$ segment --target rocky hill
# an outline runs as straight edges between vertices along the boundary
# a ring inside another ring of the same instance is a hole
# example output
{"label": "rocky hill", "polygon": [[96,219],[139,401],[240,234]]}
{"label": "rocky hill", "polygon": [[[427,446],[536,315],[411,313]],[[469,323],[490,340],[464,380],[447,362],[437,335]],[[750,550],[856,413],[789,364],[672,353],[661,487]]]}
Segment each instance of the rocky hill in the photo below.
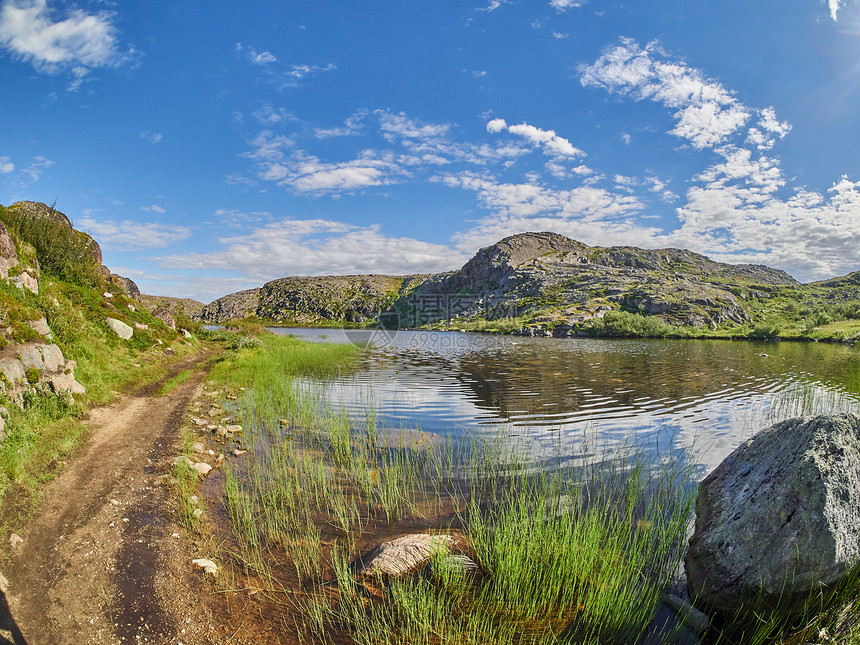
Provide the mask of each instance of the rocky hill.
{"label": "rocky hill", "polygon": [[516,234],[481,250],[458,271],[426,276],[372,276],[294,277],[271,281],[260,289],[231,294],[204,307],[198,318],[207,322],[221,322],[250,315],[272,322],[302,324],[362,324],[376,321],[383,314],[396,317],[399,326],[433,325],[443,321],[518,319],[525,324],[570,328],[603,317],[608,311],[620,310],[656,316],[665,323],[702,328],[751,323],[755,319],[748,302],[771,296],[772,292],[801,286],[785,272],[760,265],[718,263],[700,254],[678,249],[645,250],[633,247],[592,247],[554,232]]}

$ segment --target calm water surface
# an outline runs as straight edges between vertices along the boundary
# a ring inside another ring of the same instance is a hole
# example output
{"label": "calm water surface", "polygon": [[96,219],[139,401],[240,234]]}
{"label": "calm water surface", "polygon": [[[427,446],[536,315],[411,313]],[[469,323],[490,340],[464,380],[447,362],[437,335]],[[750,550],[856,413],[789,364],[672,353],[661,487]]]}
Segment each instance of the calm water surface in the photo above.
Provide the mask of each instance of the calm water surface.
{"label": "calm water surface", "polygon": [[533,338],[448,332],[397,331],[391,332],[319,329],[274,328],[275,333],[290,334],[309,341],[374,343],[355,373],[322,386],[331,405],[363,420],[370,411],[380,427],[417,428],[458,439],[475,435],[499,435],[524,443],[536,459],[565,460],[600,455],[624,445],[635,445],[654,456],[680,450],[689,454],[702,478],[740,443],[773,422],[796,415],[860,409],[860,348],[819,343],[765,343],[734,341],[569,339]]}

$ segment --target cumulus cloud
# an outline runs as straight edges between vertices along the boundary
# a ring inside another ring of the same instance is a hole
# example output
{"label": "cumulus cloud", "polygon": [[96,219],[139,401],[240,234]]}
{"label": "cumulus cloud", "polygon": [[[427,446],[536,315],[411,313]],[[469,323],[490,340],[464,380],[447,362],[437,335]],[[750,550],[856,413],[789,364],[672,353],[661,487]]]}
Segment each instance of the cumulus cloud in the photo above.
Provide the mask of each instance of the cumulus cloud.
{"label": "cumulus cloud", "polygon": [[91,69],[120,66],[134,55],[133,49],[121,51],[117,31],[113,23],[113,16],[110,12],[88,13],[81,9],[69,9],[62,15],[48,7],[47,0],[11,0],[4,3],[0,11],[0,45],[14,56],[30,63],[39,71],[50,73],[69,70],[75,79],[68,89],[76,90]]}
{"label": "cumulus cloud", "polygon": [[621,44],[608,48],[593,64],[580,66],[579,71],[582,85],[604,88],[612,93],[629,96],[637,100],[652,100],[675,110],[676,126],[669,132],[688,141],[694,148],[701,149],[714,146],[723,142],[741,128],[752,117],[752,111],[737,100],[722,84],[705,76],[702,72],[683,63],[671,60],[657,43],[651,42],[643,48],[631,39],[622,39]]}
{"label": "cumulus cloud", "polygon": [[6,156],[0,156],[0,174],[8,174],[14,171],[15,167],[10,158]]}
{"label": "cumulus cloud", "polygon": [[153,222],[144,223],[127,220],[119,221],[94,217],[93,211],[88,211],[85,217],[75,220],[76,227],[89,233],[97,240],[104,249],[121,251],[132,249],[163,248],[188,238],[193,233],[189,227],[162,224]]}
{"label": "cumulus cloud", "polygon": [[544,130],[525,123],[509,126],[503,118],[497,118],[488,122],[486,128],[489,133],[496,133],[504,131],[523,137],[533,145],[541,147],[546,154],[553,156],[564,156],[573,157],[586,155],[583,151],[578,149],[566,139],[558,135],[552,130]]}
{"label": "cumulus cloud", "polygon": [[264,226],[247,235],[221,238],[222,249],[208,254],[188,254],[165,256],[157,259],[161,266],[174,269],[219,269],[234,271],[260,282],[289,275],[342,275],[372,273],[381,273],[398,275],[434,272],[460,267],[468,258],[445,245],[434,244],[405,237],[389,237],[383,234],[379,226],[361,227],[350,224],[319,219],[304,220],[284,219]]}

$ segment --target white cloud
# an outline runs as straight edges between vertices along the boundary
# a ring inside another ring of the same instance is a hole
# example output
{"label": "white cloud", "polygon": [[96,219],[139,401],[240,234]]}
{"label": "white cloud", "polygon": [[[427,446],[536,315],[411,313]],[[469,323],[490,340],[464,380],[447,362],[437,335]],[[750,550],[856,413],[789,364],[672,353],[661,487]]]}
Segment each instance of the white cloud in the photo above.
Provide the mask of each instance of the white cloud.
{"label": "white cloud", "polygon": [[161,133],[157,133],[149,131],[144,131],[140,133],[140,137],[154,145],[158,145],[163,139],[163,135]]}
{"label": "white cloud", "polygon": [[510,133],[520,136],[528,140],[531,144],[542,147],[547,154],[554,156],[582,156],[586,154],[574,146],[566,139],[558,135],[552,130],[543,130],[525,123],[509,126],[504,119],[497,118],[488,122],[486,128],[488,132],[493,133],[501,132],[506,129]]}
{"label": "white cloud", "polygon": [[367,111],[360,110],[346,119],[342,127],[328,128],[318,128],[314,130],[314,136],[321,139],[334,137],[349,136],[354,136],[360,134],[364,128],[364,121],[367,116]]}
{"label": "white cloud", "polygon": [[505,120],[501,118],[495,118],[488,122],[486,126],[486,130],[491,133],[497,133],[503,131],[507,128],[507,124]]}
{"label": "white cloud", "polygon": [[843,0],[828,0],[828,4],[830,12],[831,18],[835,21],[837,21],[837,14],[841,7]]}
{"label": "white cloud", "polygon": [[669,132],[689,141],[694,148],[701,149],[718,145],[739,130],[751,117],[752,111],[741,103],[717,81],[706,78],[702,72],[683,63],[671,61],[657,43],[649,43],[644,49],[631,39],[622,39],[621,44],[607,49],[594,64],[579,66],[581,85],[600,87],[614,93],[631,96],[636,100],[648,99],[675,109],[676,126]]}
{"label": "white cloud", "polygon": [[332,63],[321,65],[302,64],[280,65],[277,57],[269,51],[259,52],[254,48],[239,42],[235,46],[235,50],[240,53],[252,64],[261,68],[265,78],[278,89],[294,88],[299,86],[302,80],[309,76],[315,76],[325,72],[337,70],[336,64]]}
{"label": "white cloud", "polygon": [[85,217],[78,219],[75,223],[76,227],[89,233],[96,239],[103,248],[120,251],[133,249],[162,248],[190,237],[192,230],[187,227],[161,224],[157,223],[142,223],[128,220],[118,221],[92,217],[92,211],[88,211]]}
{"label": "white cloud", "polygon": [[552,35],[554,38],[559,40],[568,38],[569,34],[562,33],[554,31],[553,30]]}
{"label": "white cloud", "polygon": [[259,53],[254,52],[251,59],[254,64],[263,65],[271,63],[277,62],[277,58],[272,54],[268,50],[263,52],[258,54]]}
{"label": "white cloud", "polygon": [[14,164],[9,157],[5,156],[0,156],[0,174],[7,174],[13,172],[15,168]]}
{"label": "white cloud", "polygon": [[430,139],[444,137],[451,128],[451,124],[422,124],[418,121],[410,118],[402,112],[395,114],[385,110],[378,110],[374,112],[379,117],[382,134],[387,140],[393,140],[397,138],[420,139]]}
{"label": "white cloud", "polygon": [[557,11],[562,12],[566,11],[567,9],[579,7],[585,4],[586,0],[550,0],[549,5],[557,10]]}
{"label": "white cloud", "polygon": [[45,170],[54,165],[54,161],[48,159],[43,156],[34,156],[30,164],[20,170],[20,183],[23,188],[39,180]]}
{"label": "white cloud", "polygon": [[265,104],[258,110],[253,113],[253,116],[261,123],[267,126],[273,126],[285,122],[298,120],[294,114],[289,111],[285,108],[281,107],[276,108],[269,104]]}
{"label": "white cloud", "polygon": [[72,9],[65,12],[65,16],[57,17],[47,4],[47,0],[12,0],[4,3],[0,11],[0,45],[17,57],[33,64],[37,70],[50,73],[70,68],[76,80],[69,86],[71,90],[77,89],[90,69],[117,66],[129,60],[134,51],[120,52],[116,28],[112,21],[113,15],[105,11],[91,15],[80,9]]}
{"label": "white cloud", "polygon": [[274,222],[243,236],[221,238],[222,249],[208,254],[188,254],[165,256],[156,260],[166,268],[234,271],[260,282],[289,275],[342,275],[372,273],[380,273],[397,275],[434,272],[458,268],[469,258],[444,245],[428,243],[410,238],[397,238],[384,236],[378,226],[362,227],[319,219],[309,220],[286,219]]}
{"label": "white cloud", "polygon": [[158,205],[154,205],[146,206],[141,207],[141,210],[151,212],[155,212],[161,214],[166,213],[166,209]]}

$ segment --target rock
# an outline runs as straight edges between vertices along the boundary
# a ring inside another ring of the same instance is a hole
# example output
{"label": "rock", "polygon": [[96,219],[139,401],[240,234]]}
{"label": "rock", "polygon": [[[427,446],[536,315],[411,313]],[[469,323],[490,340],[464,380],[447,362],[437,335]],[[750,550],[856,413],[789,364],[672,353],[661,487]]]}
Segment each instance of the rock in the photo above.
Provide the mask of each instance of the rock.
{"label": "rock", "polygon": [[203,454],[206,450],[204,444],[200,442],[197,442],[193,443],[192,448],[195,452],[199,454]]}
{"label": "rock", "polygon": [[247,450],[237,449],[233,449],[232,453],[234,457],[239,457],[247,453]]}
{"label": "rock", "polygon": [[151,311],[152,316],[165,324],[165,325],[174,330],[176,329],[176,325],[174,317],[166,307],[162,306],[159,306]]}
{"label": "rock", "polygon": [[134,324],[134,328],[140,330],[145,330],[149,329],[149,327],[146,323],[135,322]]}
{"label": "rock", "polygon": [[8,590],[10,586],[10,583],[6,577],[0,572],[0,591],[4,594],[8,593]]}
{"label": "rock", "polygon": [[134,330],[127,324],[119,320],[110,317],[106,318],[107,326],[122,339],[127,340],[133,336]]}
{"label": "rock", "polygon": [[200,426],[204,426],[208,425],[208,420],[197,417],[192,417],[192,421],[195,425]]}
{"label": "rock", "polygon": [[27,325],[37,333],[49,339],[49,340],[53,337],[50,329],[45,318],[44,317],[37,320],[33,320],[27,321]]}
{"label": "rock", "polygon": [[9,358],[2,358],[0,361],[0,374],[2,374],[6,382],[10,384],[25,380],[25,370],[20,360]]}
{"label": "rock", "polygon": [[186,456],[182,455],[173,458],[172,463],[175,466],[181,463],[186,465],[189,467],[193,467],[193,462]]}
{"label": "rock", "polygon": [[141,298],[141,292],[135,283],[131,279],[115,274],[110,274],[109,281],[121,289],[131,298],[139,302]]}
{"label": "rock", "polygon": [[192,560],[192,564],[203,569],[205,573],[213,576],[217,576],[218,569],[217,565],[212,561],[208,559],[202,558]]}
{"label": "rock", "polygon": [[702,636],[710,625],[710,618],[705,614],[691,605],[689,601],[672,594],[668,594],[663,602],[674,611],[680,621],[698,636]]}
{"label": "rock", "polygon": [[208,463],[202,462],[197,462],[192,465],[192,467],[196,472],[205,477],[207,475],[211,472],[212,468]]}
{"label": "rock", "polygon": [[860,561],[860,416],[849,413],[795,418],[771,426],[737,448],[700,484],[696,507],[696,523],[685,560],[690,595],[699,603],[721,611],[732,611],[742,606],[752,609],[764,604],[772,606],[782,597],[782,606],[790,609],[794,602],[803,600],[821,587],[835,584]]}
{"label": "rock", "polygon": [[8,279],[8,273],[9,269],[17,266],[19,262],[14,242],[4,223],[0,222],[0,276],[4,279]]}
{"label": "rock", "polygon": [[12,533],[10,536],[9,541],[12,549],[15,550],[19,549],[24,543],[24,539],[16,533]]}
{"label": "rock", "polygon": [[66,365],[65,359],[59,347],[55,344],[44,345],[39,345],[39,350],[42,356],[45,369],[51,372],[57,372]]}
{"label": "rock", "polygon": [[52,377],[48,382],[53,392],[60,394],[64,393],[77,394],[85,394],[86,390],[84,386],[78,382],[72,374],[61,374]]}
{"label": "rock", "polygon": [[41,352],[38,346],[34,345],[23,345],[19,348],[18,357],[25,370],[32,369],[41,370],[45,369],[44,360]]}
{"label": "rock", "polygon": [[364,572],[373,575],[384,575],[392,577],[399,577],[427,565],[433,552],[441,548],[449,548],[454,541],[451,535],[410,534],[382,544],[369,554]]}
{"label": "rock", "polygon": [[180,332],[183,336],[183,337],[187,339],[191,339],[192,338],[192,334],[188,331],[184,329],[181,329]]}
{"label": "rock", "polygon": [[235,424],[237,425],[227,425],[225,428],[226,431],[231,434],[239,434],[243,432],[243,427],[240,425]]}
{"label": "rock", "polygon": [[23,271],[19,274],[10,278],[10,282],[23,291],[25,289],[33,293],[38,295],[39,291],[39,282],[37,277],[33,276],[29,269]]}

